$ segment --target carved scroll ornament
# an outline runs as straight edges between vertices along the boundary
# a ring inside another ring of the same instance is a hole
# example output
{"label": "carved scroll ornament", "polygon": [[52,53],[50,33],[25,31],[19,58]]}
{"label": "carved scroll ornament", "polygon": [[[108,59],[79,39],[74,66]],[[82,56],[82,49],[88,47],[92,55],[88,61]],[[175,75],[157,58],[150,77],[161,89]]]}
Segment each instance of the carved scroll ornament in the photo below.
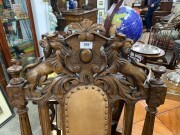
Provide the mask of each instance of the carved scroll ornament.
{"label": "carved scroll ornament", "polygon": [[[146,75],[144,69],[146,69],[145,66],[134,61],[130,62],[128,59],[129,51],[134,41],[127,39],[125,35],[121,34],[117,34],[115,38],[111,39],[104,36],[105,30],[103,26],[99,24],[93,24],[92,21],[86,19],[80,23],[72,23],[69,27],[67,35],[63,36],[58,34],[57,32],[52,35],[46,35],[40,42],[41,47],[43,47],[44,51],[44,60],[38,59],[36,63],[29,65],[24,68],[24,71],[26,71],[26,79],[28,83],[28,93],[27,91],[29,97],[42,97],[55,95],[61,97],[68,91],[74,87],[83,84],[93,84],[98,86],[107,91],[112,99],[117,96],[129,99],[138,99],[142,98],[147,95],[144,87],[144,83],[146,79]],[[80,44],[83,42],[90,42],[93,44],[92,48],[81,48]],[[48,74],[53,72],[57,73],[59,75],[54,79],[47,79]],[[47,84],[42,89],[40,93],[35,92],[37,87],[38,86],[42,86],[43,84]]]}

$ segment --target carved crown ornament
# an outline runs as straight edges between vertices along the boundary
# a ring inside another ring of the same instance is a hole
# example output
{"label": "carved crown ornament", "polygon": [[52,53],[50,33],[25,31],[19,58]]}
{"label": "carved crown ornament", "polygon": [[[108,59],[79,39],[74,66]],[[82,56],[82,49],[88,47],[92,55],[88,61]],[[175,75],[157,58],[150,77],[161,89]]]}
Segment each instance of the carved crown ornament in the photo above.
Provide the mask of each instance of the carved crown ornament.
{"label": "carved crown ornament", "polygon": [[[146,80],[147,76],[148,70],[145,65],[138,63],[134,60],[129,58],[129,52],[133,42],[131,39],[127,39],[125,35],[121,34],[116,34],[115,38],[108,38],[104,36],[106,32],[104,27],[99,24],[93,24],[89,19],[85,19],[80,23],[73,23],[69,25],[68,30],[66,35],[61,35],[56,32],[54,34],[50,35],[47,34],[40,42],[41,47],[43,48],[44,54],[44,58],[38,58],[34,64],[28,65],[22,69],[26,74],[25,82],[26,88],[26,94],[27,98],[35,100],[39,100],[43,98],[51,98],[60,99],[69,91],[73,88],[84,85],[95,85],[103,89],[110,99],[114,100],[120,98],[126,100],[138,100],[147,97],[147,91],[144,84]],[[54,72],[57,73],[57,77],[53,78],[48,78],[49,73],[50,74]]]}

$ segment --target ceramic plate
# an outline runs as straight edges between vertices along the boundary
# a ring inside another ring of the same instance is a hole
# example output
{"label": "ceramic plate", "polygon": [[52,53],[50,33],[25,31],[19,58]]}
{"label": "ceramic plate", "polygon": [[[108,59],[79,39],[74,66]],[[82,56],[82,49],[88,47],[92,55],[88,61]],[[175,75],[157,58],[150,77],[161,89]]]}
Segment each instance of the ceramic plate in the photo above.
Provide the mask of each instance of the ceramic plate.
{"label": "ceramic plate", "polygon": [[160,49],[157,47],[152,45],[144,44],[134,44],[131,49],[135,52],[149,55],[154,55],[152,54],[156,55],[154,54],[160,54]]}

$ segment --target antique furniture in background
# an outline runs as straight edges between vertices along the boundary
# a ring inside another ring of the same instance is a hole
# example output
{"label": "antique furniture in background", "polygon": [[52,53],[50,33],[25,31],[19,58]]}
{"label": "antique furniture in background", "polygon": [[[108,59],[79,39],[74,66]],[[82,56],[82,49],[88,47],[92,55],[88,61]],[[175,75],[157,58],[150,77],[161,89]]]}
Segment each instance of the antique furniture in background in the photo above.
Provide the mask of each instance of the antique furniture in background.
{"label": "antique furniture in background", "polygon": [[8,67],[9,65],[10,67],[10,61],[11,57],[10,53],[7,53],[9,49],[8,44],[7,42],[5,33],[3,27],[3,25],[0,20],[0,36],[1,38],[0,39],[1,53],[4,55],[5,61]]}
{"label": "antique furniture in background", "polygon": [[179,64],[180,60],[180,40],[179,39],[174,41],[174,44],[173,48],[174,46],[174,50],[176,57],[176,58]]}
{"label": "antique furniture in background", "polygon": [[[0,47],[0,83],[2,86],[4,90],[6,90],[6,86],[9,80],[9,77],[6,70],[7,66],[5,61],[3,52],[1,46]],[[0,43],[1,45],[1,41]]]}
{"label": "antique furniture in background", "polygon": [[19,60],[23,65],[27,65],[28,63],[33,61],[34,58],[39,56],[38,43],[35,31],[35,29],[33,17],[30,0],[25,0],[27,1],[18,1],[16,4],[13,0],[9,8],[4,8],[3,10],[7,12],[7,10],[9,14],[7,16],[7,13],[2,16],[1,17],[0,22],[0,26],[1,46],[5,59],[6,63],[9,67],[11,58],[15,58]]}
{"label": "antique furniture in background", "polygon": [[[56,33],[52,35],[46,35],[40,42],[41,47],[44,49],[44,60],[40,59],[37,59],[36,63],[28,65],[24,69],[22,66],[18,66],[15,60],[12,60],[12,66],[8,68],[8,72],[13,76],[7,87],[8,95],[12,105],[17,108],[17,112],[20,118],[21,134],[24,135],[32,135],[31,129],[28,116],[28,109],[26,106],[29,100],[37,104],[39,112],[40,123],[42,131],[42,135],[50,135],[52,130],[57,130],[57,134],[59,135],[61,129],[64,135],[120,135],[116,130],[117,125],[123,106],[125,107],[123,130],[122,135],[131,135],[135,105],[140,99],[145,99],[147,104],[146,110],[147,112],[142,135],[152,135],[153,131],[155,116],[157,112],[157,107],[164,103],[167,88],[160,78],[162,74],[166,72],[165,68],[161,66],[156,66],[151,69],[155,76],[149,80],[146,80],[149,72],[145,65],[138,63],[132,59],[132,61],[128,61],[127,57],[129,53],[129,50],[133,42],[122,35],[117,35],[113,40],[104,36],[106,33],[105,28],[101,25],[95,24],[91,21],[86,19],[79,23],[72,23],[69,28],[67,34],[63,36]],[[53,72],[57,72],[57,76],[53,78],[48,78],[46,77]],[[19,77],[22,70],[26,73],[26,78]],[[59,110],[54,108],[54,104],[58,106]]]}
{"label": "antique furniture in background", "polygon": [[[158,22],[159,22],[159,20],[162,16],[166,16],[170,14],[171,14],[171,10],[173,2],[160,2],[160,6],[155,12],[154,10],[153,16],[153,20],[152,18],[153,22],[153,26],[154,25]],[[143,20],[145,20],[145,16],[147,12],[147,9],[144,5],[144,0],[143,0],[140,7],[141,11],[140,14]]]}
{"label": "antique furniture in background", "polygon": [[167,73],[163,75],[163,79],[166,81],[164,81],[168,87],[167,96],[167,98],[174,100],[180,101],[180,40],[175,40],[174,43],[174,47],[173,45],[175,55],[176,57],[177,63],[175,69],[176,70],[168,70],[168,72]]}
{"label": "antique furniture in background", "polygon": [[75,10],[63,11],[62,10],[62,15],[66,20],[66,25],[67,25],[73,22],[80,22],[84,20],[82,19],[89,19],[93,21],[95,24],[97,21],[97,15],[98,9],[87,10],[79,9],[73,9]]}
{"label": "antique furniture in background", "polygon": [[[56,1],[58,0],[53,0],[52,2],[51,0],[51,4],[54,8],[55,9],[59,9],[57,10],[64,11],[62,10],[66,9],[66,0],[60,0]],[[92,7],[93,8],[97,8],[97,0],[88,0],[88,5]],[[85,3],[86,0],[77,0],[78,4],[78,8],[82,8],[82,7]]]}
{"label": "antique furniture in background", "polygon": [[[166,24],[157,24],[151,28],[150,35],[149,34],[148,44],[150,44],[158,47],[164,50],[165,51],[165,55],[160,58],[161,60],[162,58],[163,62],[162,64],[168,68],[169,69],[173,69],[175,68],[177,59],[175,54],[173,50],[173,46],[174,40],[178,39],[179,31],[175,29],[176,23],[168,23]],[[147,61],[147,63],[157,63],[157,58],[148,58]]]}
{"label": "antique furniture in background", "polygon": [[140,42],[138,42],[134,44],[131,49],[132,53],[134,53],[135,56],[136,54],[142,56],[142,59],[140,61],[144,64],[146,64],[148,61],[148,59],[157,59],[155,60],[162,58],[160,57],[164,57],[165,53],[165,51],[159,48],[149,44],[145,44]]}
{"label": "antique furniture in background", "polygon": [[155,25],[159,20],[162,16],[166,16],[170,14],[171,14],[171,13],[173,2],[161,2],[160,5],[160,9],[154,12],[153,15],[153,25]]}

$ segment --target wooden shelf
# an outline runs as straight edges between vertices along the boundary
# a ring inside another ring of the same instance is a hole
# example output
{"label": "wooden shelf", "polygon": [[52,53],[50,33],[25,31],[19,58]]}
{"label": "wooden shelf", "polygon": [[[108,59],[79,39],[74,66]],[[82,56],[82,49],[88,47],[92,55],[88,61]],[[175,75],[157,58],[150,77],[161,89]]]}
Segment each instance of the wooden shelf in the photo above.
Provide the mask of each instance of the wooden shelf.
{"label": "wooden shelf", "polygon": [[2,23],[12,22],[17,21],[29,20],[29,17],[25,17],[27,18],[16,18],[18,19],[14,18],[2,18]]}

